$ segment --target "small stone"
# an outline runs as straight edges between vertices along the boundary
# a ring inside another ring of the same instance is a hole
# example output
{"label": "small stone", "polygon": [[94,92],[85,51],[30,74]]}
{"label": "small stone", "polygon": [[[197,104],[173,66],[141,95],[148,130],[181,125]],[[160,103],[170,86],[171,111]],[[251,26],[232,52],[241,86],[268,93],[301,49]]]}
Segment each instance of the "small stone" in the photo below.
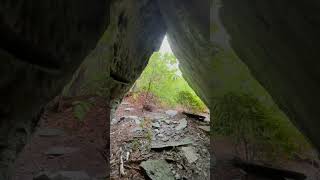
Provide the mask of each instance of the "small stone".
{"label": "small stone", "polygon": [[181,149],[185,157],[190,164],[196,161],[199,157],[199,156],[196,152],[194,148],[190,146],[186,147],[182,147]]}
{"label": "small stone", "polygon": [[124,116],[120,118],[120,120],[124,120],[125,119],[126,120],[136,122],[134,123],[138,125],[141,124],[141,122],[139,118],[140,117],[134,116]]}
{"label": "small stone", "polygon": [[112,125],[119,123],[117,122],[119,121],[115,118],[113,118],[111,122]]}
{"label": "small stone", "polygon": [[160,138],[165,137],[163,136],[165,135],[161,134],[156,135]]}
{"label": "small stone", "polygon": [[152,122],[152,127],[160,129],[158,128],[160,128],[160,124],[157,122],[153,123]]}
{"label": "small stone", "polygon": [[180,120],[178,125],[175,129],[177,130],[175,131],[179,131],[182,130],[187,127],[187,123],[188,124],[186,119],[184,118]]}
{"label": "small stone", "polygon": [[168,119],[164,120],[164,121],[166,124],[170,124],[171,122],[171,120],[166,120]]}
{"label": "small stone", "polygon": [[141,123],[140,119],[134,119],[136,125],[140,125]]}
{"label": "small stone", "polygon": [[207,150],[206,149],[202,149],[203,152],[206,153],[207,153]]}
{"label": "small stone", "polygon": [[165,113],[171,117],[172,117],[176,116],[178,112],[175,110],[167,110]]}
{"label": "small stone", "polygon": [[161,139],[162,141],[166,142],[171,138],[167,137],[165,137]]}
{"label": "small stone", "polygon": [[177,165],[179,169],[183,169],[182,165],[178,164]]}
{"label": "small stone", "polygon": [[143,130],[141,127],[137,127],[133,129],[130,131],[133,133],[139,132]]}
{"label": "small stone", "polygon": [[154,129],[155,134],[158,134],[159,133],[159,129]]}
{"label": "small stone", "polygon": [[181,178],[182,177],[178,174],[176,174],[175,177],[176,180],[180,180]]}

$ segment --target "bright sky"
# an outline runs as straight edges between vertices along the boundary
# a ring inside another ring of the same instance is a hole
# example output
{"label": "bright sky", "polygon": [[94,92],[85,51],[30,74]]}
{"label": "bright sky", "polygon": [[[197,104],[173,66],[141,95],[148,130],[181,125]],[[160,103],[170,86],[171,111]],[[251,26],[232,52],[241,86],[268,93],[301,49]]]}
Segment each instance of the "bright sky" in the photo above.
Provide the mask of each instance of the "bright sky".
{"label": "bright sky", "polygon": [[[162,43],[159,51],[162,53],[173,53],[167,39],[167,36],[165,36],[163,41]],[[181,76],[182,74],[179,68],[179,63],[177,60],[177,64],[173,65],[168,65],[170,69],[172,67],[179,69],[177,71],[177,75]]]}
{"label": "bright sky", "polygon": [[165,36],[159,51],[163,53],[172,53],[172,51],[167,39],[167,36]]}

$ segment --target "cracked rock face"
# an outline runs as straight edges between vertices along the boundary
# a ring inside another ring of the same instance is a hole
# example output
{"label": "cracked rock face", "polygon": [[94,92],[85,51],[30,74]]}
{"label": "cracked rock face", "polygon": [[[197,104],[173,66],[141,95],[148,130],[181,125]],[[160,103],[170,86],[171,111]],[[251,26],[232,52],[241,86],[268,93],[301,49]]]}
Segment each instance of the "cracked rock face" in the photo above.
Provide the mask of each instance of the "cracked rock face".
{"label": "cracked rock face", "polygon": [[316,45],[320,39],[319,31],[320,25],[320,3],[316,0],[311,0],[304,2],[294,0],[272,1],[264,0],[257,2],[250,1],[224,0],[210,2],[209,0],[143,0],[139,1],[125,0],[110,1],[106,0],[93,0],[89,2],[82,0],[74,0],[59,2],[52,0],[45,1],[27,0],[7,1],[0,2],[0,54],[1,58],[0,67],[0,179],[8,179],[11,169],[12,163],[32,133],[38,121],[37,115],[42,107],[61,92],[62,88],[69,82],[63,91],[68,95],[79,95],[84,93],[80,87],[87,84],[94,77],[106,78],[104,94],[110,102],[110,107],[115,107],[116,103],[129,89],[145,67],[152,52],[159,48],[164,34],[167,33],[172,49],[179,60],[183,75],[191,86],[209,107],[213,107],[214,99],[228,92],[237,91],[250,93],[257,97],[261,96],[260,92],[266,93],[264,88],[270,93],[262,101],[274,107],[273,98],[279,106],[316,147],[320,149],[318,110],[317,104],[320,100],[319,89],[319,75],[318,49]]}

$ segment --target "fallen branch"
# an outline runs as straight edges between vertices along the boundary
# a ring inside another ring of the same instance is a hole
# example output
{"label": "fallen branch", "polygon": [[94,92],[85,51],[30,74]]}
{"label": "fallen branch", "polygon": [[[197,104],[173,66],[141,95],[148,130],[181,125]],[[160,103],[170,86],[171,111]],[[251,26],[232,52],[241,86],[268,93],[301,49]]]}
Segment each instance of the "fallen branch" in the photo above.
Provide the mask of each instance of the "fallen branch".
{"label": "fallen branch", "polygon": [[234,158],[233,160],[233,164],[237,167],[240,168],[246,172],[250,174],[254,174],[255,175],[273,179],[280,179],[289,178],[295,180],[302,180],[306,179],[306,176],[305,175],[301,173],[283,169],[278,169],[261,165],[256,164],[242,160],[238,158]]}
{"label": "fallen branch", "polygon": [[120,161],[119,166],[120,176],[122,177],[126,175],[125,170],[124,172],[124,168],[123,155],[122,157],[123,152],[121,146],[120,149]]}

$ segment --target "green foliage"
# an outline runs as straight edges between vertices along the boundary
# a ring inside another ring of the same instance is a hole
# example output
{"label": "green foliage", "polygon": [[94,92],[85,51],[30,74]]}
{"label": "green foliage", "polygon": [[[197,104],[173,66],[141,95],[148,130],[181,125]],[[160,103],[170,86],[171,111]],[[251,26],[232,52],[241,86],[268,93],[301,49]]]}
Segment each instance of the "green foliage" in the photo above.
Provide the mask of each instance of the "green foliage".
{"label": "green foliage", "polygon": [[217,98],[216,101],[215,106],[211,114],[214,119],[212,126],[212,132],[219,135],[230,136],[235,140],[237,146],[241,148],[245,153],[246,158],[250,160],[254,159],[258,153],[269,157],[275,157],[280,154],[289,156],[295,152],[301,151],[300,147],[306,147],[307,143],[299,132],[288,122],[286,118],[278,113],[279,111],[275,109],[268,108],[255,98],[246,94],[241,94],[229,93],[221,98]]}
{"label": "green foliage", "polygon": [[76,101],[74,102],[73,103],[73,113],[76,118],[81,122],[83,122],[84,118],[89,110],[90,110],[91,106],[91,104],[87,102],[83,101]]}
{"label": "green foliage", "polygon": [[134,153],[136,151],[139,150],[139,148],[141,145],[139,140],[135,139],[134,139],[132,143],[132,149]]}
{"label": "green foliage", "polygon": [[205,106],[204,105],[199,98],[192,93],[193,92],[187,91],[179,91],[176,98],[176,102],[180,104],[184,107],[194,112],[200,111],[204,111],[205,110]]}
{"label": "green foliage", "polygon": [[185,80],[184,80],[178,67],[178,62],[174,55],[169,53],[165,53],[155,52],[150,59],[148,64],[138,80],[136,82],[135,88],[134,88],[136,92],[146,92],[151,93],[159,99],[163,105],[171,107],[179,106],[181,102],[181,97],[179,97],[179,92],[186,92],[193,95],[188,97],[191,98],[189,102],[183,105],[188,105],[192,104],[192,106],[187,106],[193,108],[193,110],[205,110],[205,105],[195,93],[189,86]]}

